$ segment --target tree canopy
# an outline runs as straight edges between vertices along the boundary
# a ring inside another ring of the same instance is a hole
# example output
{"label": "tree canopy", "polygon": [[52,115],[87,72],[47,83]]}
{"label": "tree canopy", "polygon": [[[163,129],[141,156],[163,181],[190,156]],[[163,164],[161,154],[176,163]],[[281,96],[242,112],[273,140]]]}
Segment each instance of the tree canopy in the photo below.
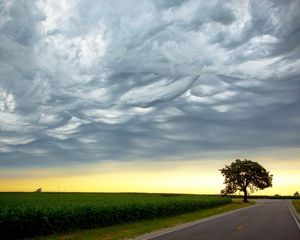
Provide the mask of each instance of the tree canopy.
{"label": "tree canopy", "polygon": [[224,168],[220,169],[221,173],[225,178],[224,183],[227,186],[221,192],[223,195],[232,194],[236,192],[236,191],[240,191],[244,193],[244,202],[247,202],[248,192],[248,188],[252,192],[270,187],[272,187],[272,180],[273,176],[263,167],[258,163],[247,159],[243,160],[237,159],[228,166],[226,164]]}

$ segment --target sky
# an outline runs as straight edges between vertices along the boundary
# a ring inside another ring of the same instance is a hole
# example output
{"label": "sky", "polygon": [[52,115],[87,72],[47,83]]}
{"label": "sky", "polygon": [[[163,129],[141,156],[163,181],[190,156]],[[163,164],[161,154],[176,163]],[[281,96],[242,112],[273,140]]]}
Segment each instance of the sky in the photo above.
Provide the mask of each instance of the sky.
{"label": "sky", "polygon": [[274,175],[273,188],[259,192],[265,194],[292,194],[300,188],[300,0],[244,0],[209,1],[189,0],[59,0],[0,0],[0,191],[32,191],[41,186],[46,191],[104,191],[210,193],[219,193],[223,186],[223,179],[218,170],[238,158],[256,160]]}

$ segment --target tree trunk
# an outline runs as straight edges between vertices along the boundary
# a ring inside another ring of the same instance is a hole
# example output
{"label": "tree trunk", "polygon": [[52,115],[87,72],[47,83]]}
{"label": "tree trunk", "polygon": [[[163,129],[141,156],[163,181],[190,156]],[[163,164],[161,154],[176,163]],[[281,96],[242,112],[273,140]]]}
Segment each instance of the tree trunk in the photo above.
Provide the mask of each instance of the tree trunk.
{"label": "tree trunk", "polygon": [[244,191],[244,200],[243,200],[245,203],[248,202],[247,195],[247,189],[244,189],[243,193]]}

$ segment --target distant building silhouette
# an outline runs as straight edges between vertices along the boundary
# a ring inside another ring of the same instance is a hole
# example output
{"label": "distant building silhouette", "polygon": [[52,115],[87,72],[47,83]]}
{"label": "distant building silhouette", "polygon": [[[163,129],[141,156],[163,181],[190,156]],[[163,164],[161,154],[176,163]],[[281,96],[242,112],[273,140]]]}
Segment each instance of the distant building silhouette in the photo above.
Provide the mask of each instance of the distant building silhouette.
{"label": "distant building silhouette", "polygon": [[42,188],[39,188],[37,189],[33,192],[38,192],[38,193],[42,192]]}

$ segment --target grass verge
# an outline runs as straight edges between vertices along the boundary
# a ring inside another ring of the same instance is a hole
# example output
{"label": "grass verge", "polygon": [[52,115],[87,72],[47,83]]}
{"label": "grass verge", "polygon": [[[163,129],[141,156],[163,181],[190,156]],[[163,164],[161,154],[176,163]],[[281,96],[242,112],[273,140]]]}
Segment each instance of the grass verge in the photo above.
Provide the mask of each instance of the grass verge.
{"label": "grass verge", "polygon": [[245,203],[238,200],[234,200],[233,203],[209,209],[197,211],[191,213],[183,214],[171,217],[160,218],[156,219],[140,221],[140,222],[117,225],[109,227],[105,227],[92,230],[84,230],[76,232],[56,235],[52,236],[36,238],[34,239],[39,240],[118,240],[131,238],[147,233],[165,228],[172,227],[181,224],[215,215],[245,207],[252,205],[255,202]]}
{"label": "grass verge", "polygon": [[293,204],[298,213],[300,214],[300,200],[293,200]]}

